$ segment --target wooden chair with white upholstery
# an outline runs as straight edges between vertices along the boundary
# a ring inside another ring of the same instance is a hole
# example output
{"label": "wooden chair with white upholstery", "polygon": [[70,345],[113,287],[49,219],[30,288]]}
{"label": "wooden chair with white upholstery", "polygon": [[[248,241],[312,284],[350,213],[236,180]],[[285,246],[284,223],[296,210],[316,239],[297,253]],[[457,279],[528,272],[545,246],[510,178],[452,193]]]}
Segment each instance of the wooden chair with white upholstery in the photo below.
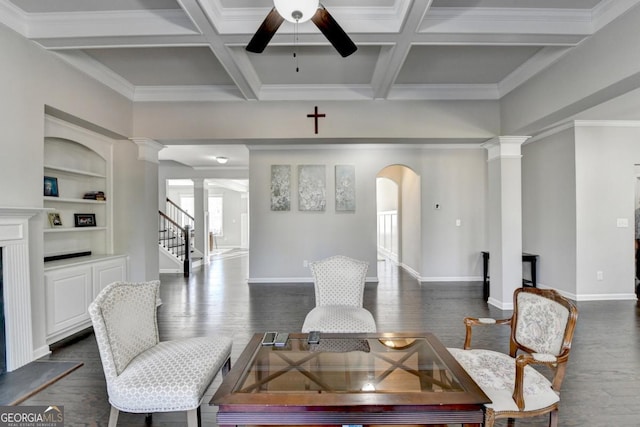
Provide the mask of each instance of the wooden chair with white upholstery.
{"label": "wooden chair with white upholstery", "polygon": [[316,306],[307,314],[301,332],[317,331],[331,333],[376,333],[376,323],[371,313],[363,307],[363,300],[368,262],[357,260],[345,256],[337,255],[310,264],[314,280]]}
{"label": "wooden chair with white upholstery", "polygon": [[218,372],[222,369],[224,375],[229,370],[232,342],[229,338],[220,336],[190,338],[159,342],[156,311],[160,281],[139,283],[116,282],[105,287],[91,304],[89,309],[104,371],[111,410],[109,421],[109,427],[116,427],[119,412],[144,413],[149,418],[152,413],[162,412],[187,411],[187,426],[194,427],[199,425],[199,408],[205,392]]}
{"label": "wooden chair with white upholstery", "polygon": [[[485,318],[465,318],[466,334],[464,349],[448,349],[493,402],[486,405],[485,426],[492,427],[497,418],[509,418],[508,424],[513,425],[513,419],[550,414],[549,426],[553,427],[557,426],[561,386],[565,373],[578,314],[577,308],[573,302],[563,297],[556,290],[531,288],[518,288],[514,293],[514,311],[511,318],[498,320]],[[506,325],[511,327],[509,355],[491,350],[471,349],[472,326]],[[545,366],[550,368],[552,375],[552,381],[536,370],[533,366]]]}

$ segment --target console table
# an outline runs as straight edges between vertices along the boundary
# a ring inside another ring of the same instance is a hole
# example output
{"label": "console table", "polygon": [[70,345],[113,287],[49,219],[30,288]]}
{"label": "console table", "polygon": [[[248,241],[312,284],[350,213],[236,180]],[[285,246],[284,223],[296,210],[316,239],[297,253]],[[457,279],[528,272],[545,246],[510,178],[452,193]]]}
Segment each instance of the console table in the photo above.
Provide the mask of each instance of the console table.
{"label": "console table", "polygon": [[[530,286],[535,288],[537,283],[537,263],[538,255],[522,252],[522,263],[528,262],[530,264],[531,276],[530,280],[523,278],[523,286]],[[483,297],[486,301],[489,296],[489,251],[482,251],[483,261]]]}

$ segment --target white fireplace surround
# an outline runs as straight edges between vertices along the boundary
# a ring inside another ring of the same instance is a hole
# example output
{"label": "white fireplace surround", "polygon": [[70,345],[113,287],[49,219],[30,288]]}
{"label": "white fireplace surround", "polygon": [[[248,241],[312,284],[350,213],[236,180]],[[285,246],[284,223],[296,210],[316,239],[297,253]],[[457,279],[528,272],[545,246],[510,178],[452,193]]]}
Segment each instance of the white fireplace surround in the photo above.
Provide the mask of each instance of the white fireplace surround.
{"label": "white fireplace surround", "polygon": [[30,280],[29,241],[29,218],[41,212],[43,209],[13,208],[0,208],[0,246],[2,249],[3,269],[4,307],[6,338],[6,355],[7,371],[12,371],[32,361],[33,357],[33,349]]}

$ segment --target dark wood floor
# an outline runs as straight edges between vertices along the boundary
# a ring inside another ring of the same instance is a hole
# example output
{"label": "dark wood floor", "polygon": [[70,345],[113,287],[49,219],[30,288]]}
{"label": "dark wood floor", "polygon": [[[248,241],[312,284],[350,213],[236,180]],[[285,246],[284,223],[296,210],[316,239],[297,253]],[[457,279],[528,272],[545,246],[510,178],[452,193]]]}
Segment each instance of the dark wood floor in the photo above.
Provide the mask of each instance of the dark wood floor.
{"label": "dark wood floor", "polygon": [[[162,275],[161,297],[164,303],[158,310],[161,339],[220,334],[233,337],[232,363],[239,355],[253,333],[267,330],[296,331],[300,329],[306,314],[314,305],[312,284],[247,284],[248,260],[246,256],[223,260],[216,260],[206,269],[186,279],[178,275]],[[640,426],[640,312],[635,302],[628,301],[579,302],[580,314],[570,362],[562,393],[560,416],[560,426],[605,427]],[[510,314],[488,306],[482,299],[481,283],[430,283],[421,285],[409,275],[382,260],[379,264],[379,285],[367,284],[364,307],[370,309],[376,319],[379,331],[430,331],[435,333],[447,347],[462,347],[464,335],[462,319],[465,315],[506,317]],[[74,343],[55,350],[49,358],[56,360],[84,361],[83,367],[23,403],[27,405],[64,405],[66,426],[107,426],[109,411],[105,382],[94,337],[90,334]],[[474,335],[474,342],[484,347],[507,352],[507,328],[485,328],[482,332]],[[153,426],[185,426],[185,413],[154,414]],[[144,426],[144,415],[121,414],[118,426]],[[203,425],[215,426],[215,408],[204,403],[202,410]],[[546,426],[547,417],[515,422],[517,426]],[[206,403],[221,380],[216,378],[206,397]]]}

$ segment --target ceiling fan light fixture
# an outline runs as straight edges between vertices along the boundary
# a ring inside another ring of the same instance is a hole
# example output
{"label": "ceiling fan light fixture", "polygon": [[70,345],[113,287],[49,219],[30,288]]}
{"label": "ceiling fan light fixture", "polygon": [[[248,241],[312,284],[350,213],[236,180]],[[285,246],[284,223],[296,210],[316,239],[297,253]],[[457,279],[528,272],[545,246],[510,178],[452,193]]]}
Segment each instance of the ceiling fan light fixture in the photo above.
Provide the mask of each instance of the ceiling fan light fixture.
{"label": "ceiling fan light fixture", "polygon": [[279,14],[286,20],[293,23],[302,23],[311,19],[316,12],[319,6],[319,0],[274,0],[274,5]]}

